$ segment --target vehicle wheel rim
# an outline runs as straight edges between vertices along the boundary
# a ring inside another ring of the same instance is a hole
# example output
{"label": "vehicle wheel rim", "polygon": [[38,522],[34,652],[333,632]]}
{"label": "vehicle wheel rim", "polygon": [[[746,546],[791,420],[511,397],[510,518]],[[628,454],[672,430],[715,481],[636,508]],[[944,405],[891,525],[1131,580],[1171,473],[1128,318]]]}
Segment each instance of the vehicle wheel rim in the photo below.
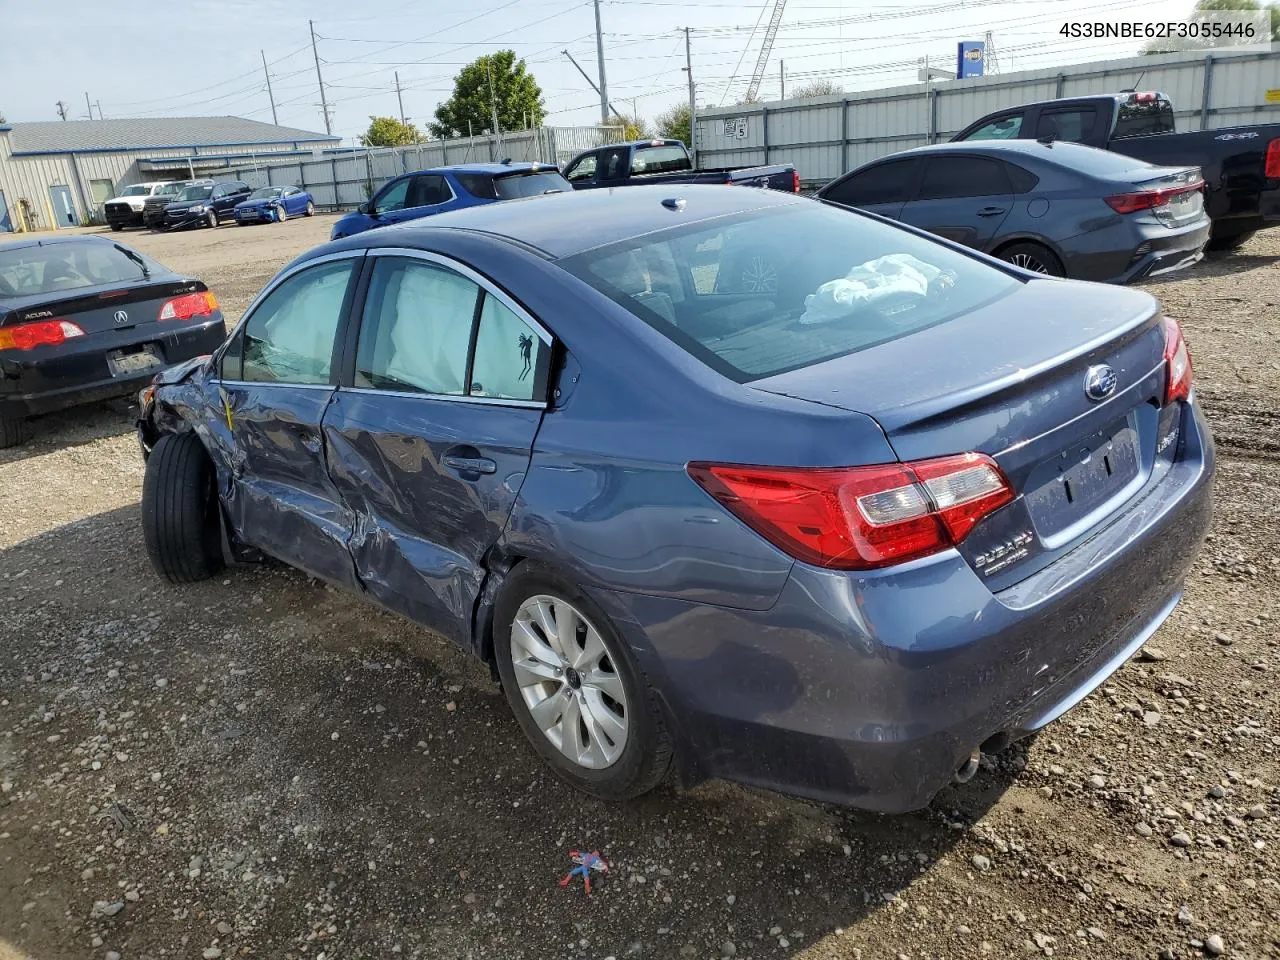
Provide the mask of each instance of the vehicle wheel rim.
{"label": "vehicle wheel rim", "polygon": [[517,610],[511,633],[510,656],[520,693],[533,721],[556,749],[577,766],[594,770],[606,768],[619,760],[629,736],[629,714],[625,689],[607,640],[583,613],[562,598],[540,594],[525,600]]}
{"label": "vehicle wheel rim", "polygon": [[1026,253],[1016,253],[1010,259],[1011,263],[1022,268],[1030,271],[1047,275],[1049,272],[1045,263],[1034,255]]}
{"label": "vehicle wheel rim", "polygon": [[281,206],[276,208],[276,218],[278,222],[284,222],[286,218],[286,212],[285,207]]}
{"label": "vehicle wheel rim", "polygon": [[306,215],[311,216],[314,212],[314,206],[312,202],[308,201],[306,208]]}
{"label": "vehicle wheel rim", "polygon": [[752,293],[769,293],[776,292],[777,286],[777,271],[773,264],[762,256],[753,256],[742,272],[742,284],[745,291]]}

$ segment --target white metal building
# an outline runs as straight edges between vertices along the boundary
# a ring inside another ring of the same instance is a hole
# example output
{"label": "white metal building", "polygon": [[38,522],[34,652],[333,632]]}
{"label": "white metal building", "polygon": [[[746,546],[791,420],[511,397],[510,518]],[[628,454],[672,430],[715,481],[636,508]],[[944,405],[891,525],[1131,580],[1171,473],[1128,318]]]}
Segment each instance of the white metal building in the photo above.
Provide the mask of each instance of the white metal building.
{"label": "white metal building", "polygon": [[314,151],[339,145],[338,137],[230,116],[153,119],[118,119],[0,124],[0,231],[44,230],[80,225],[101,217],[102,204],[127,184],[151,180],[214,177],[231,168],[253,163],[258,155],[309,157]]}

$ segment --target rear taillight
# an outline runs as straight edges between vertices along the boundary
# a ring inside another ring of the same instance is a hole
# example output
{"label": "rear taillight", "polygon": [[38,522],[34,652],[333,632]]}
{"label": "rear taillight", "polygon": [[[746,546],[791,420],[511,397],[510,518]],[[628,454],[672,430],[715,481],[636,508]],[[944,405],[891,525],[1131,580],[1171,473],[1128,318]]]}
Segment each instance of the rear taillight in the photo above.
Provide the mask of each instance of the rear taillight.
{"label": "rear taillight", "polygon": [[1193,380],[1193,372],[1191,358],[1179,324],[1170,317],[1163,320],[1165,335],[1164,357],[1167,377],[1166,381],[1165,400],[1166,405],[1178,400],[1185,400],[1189,398]]}
{"label": "rear taillight", "polygon": [[196,317],[210,315],[218,309],[218,302],[212,292],[205,291],[183,295],[171,299],[164,303],[158,315],[158,320],[162,321],[175,320],[187,320]]}
{"label": "rear taillight", "polygon": [[1203,180],[1198,180],[1193,183],[1172,188],[1148,190],[1131,193],[1108,196],[1104,201],[1119,214],[1128,214],[1163,206],[1176,197],[1203,189],[1205,185]]}
{"label": "rear taillight", "polygon": [[970,453],[922,461],[848,468],[784,468],[697,463],[687,466],[692,478],[747,525],[793,557],[825,568],[867,569],[887,566],[934,553],[959,543],[981,519],[1015,498],[1012,490],[996,463],[982,454]]}
{"label": "rear taillight", "polygon": [[797,170],[793,170],[792,175],[792,184],[793,192],[799,194],[801,191],[801,178]]}
{"label": "rear taillight", "polygon": [[30,350],[42,346],[61,344],[69,339],[84,336],[84,332],[78,325],[66,320],[55,319],[0,327],[0,350]]}
{"label": "rear taillight", "polygon": [[1280,137],[1269,142],[1265,160],[1265,177],[1272,179],[1280,179]]}

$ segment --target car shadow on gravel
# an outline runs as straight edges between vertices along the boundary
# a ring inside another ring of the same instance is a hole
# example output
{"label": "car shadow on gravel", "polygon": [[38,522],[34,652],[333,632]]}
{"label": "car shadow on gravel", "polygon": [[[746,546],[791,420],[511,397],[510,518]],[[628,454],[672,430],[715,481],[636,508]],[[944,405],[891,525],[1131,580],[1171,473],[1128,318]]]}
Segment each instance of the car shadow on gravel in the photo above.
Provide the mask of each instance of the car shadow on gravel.
{"label": "car shadow on gravel", "polygon": [[[558,781],[527,746],[487,668],[416,626],[284,567],[238,567],[202,584],[170,588],[151,573],[142,548],[136,504],[39,534],[0,553],[0,684],[6,692],[0,707],[0,778],[12,784],[0,802],[0,833],[25,838],[0,865],[0,890],[34,904],[29,910],[0,910],[0,936],[46,960],[81,955],[92,936],[132,957],[184,942],[233,953],[280,957],[309,943],[331,955],[433,957],[571,958],[795,955],[879,910],[898,910],[897,895],[949,854],[968,826],[998,800],[1026,760],[1016,748],[964,786],[948,788],[928,810],[897,817],[864,814],[714,781],[683,792],[667,786],[632,803],[609,804],[582,795]],[[562,887],[571,849],[598,850],[611,864],[588,897],[577,882]],[[112,803],[128,811],[125,827],[94,813]],[[113,916],[90,915],[101,900],[123,904]]]}
{"label": "car shadow on gravel", "polygon": [[1142,279],[1141,284],[1145,287],[1157,287],[1182,282],[1190,279],[1203,280],[1240,274],[1273,266],[1280,262],[1280,256],[1232,252],[1225,252],[1221,254],[1207,256],[1193,267],[1156,277]]}
{"label": "car shadow on gravel", "polygon": [[0,464],[9,463],[71,447],[80,446],[134,430],[137,414],[136,405],[131,397],[119,397],[32,418],[28,422],[29,439],[18,446],[0,450]]}

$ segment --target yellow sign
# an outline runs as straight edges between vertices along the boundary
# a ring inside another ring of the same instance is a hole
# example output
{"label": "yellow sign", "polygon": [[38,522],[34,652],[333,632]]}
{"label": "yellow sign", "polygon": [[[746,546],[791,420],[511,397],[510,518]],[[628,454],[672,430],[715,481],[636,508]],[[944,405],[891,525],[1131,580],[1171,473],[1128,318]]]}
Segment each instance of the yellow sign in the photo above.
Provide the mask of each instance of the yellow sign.
{"label": "yellow sign", "polygon": [[1268,89],[1265,94],[1265,98],[1268,103],[1280,103],[1280,89]]}

